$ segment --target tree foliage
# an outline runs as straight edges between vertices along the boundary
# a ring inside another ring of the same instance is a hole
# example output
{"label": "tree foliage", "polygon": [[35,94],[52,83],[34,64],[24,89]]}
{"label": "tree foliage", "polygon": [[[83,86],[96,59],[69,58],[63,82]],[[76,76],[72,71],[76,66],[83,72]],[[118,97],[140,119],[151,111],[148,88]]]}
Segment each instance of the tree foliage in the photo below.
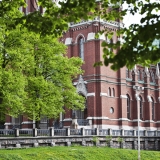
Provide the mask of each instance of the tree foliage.
{"label": "tree foliage", "polygon": [[[138,12],[145,15],[141,20],[141,24],[134,24],[127,28],[120,28],[117,32],[117,37],[122,37],[124,42],[122,44],[119,40],[116,44],[108,44],[105,40],[102,44],[104,53],[103,57],[105,61],[98,63],[107,65],[111,64],[111,69],[116,70],[126,65],[128,68],[132,68],[135,64],[139,64],[147,66],[152,63],[157,63],[159,60],[159,47],[153,45],[153,41],[157,38],[158,42],[160,38],[159,17],[156,13],[160,8],[158,0],[153,3],[149,0],[138,1],[134,0],[117,1],[115,0],[97,0],[96,3],[92,0],[73,0],[61,1],[58,6],[51,0],[37,0],[37,5],[41,6],[45,9],[45,13],[41,15],[40,11],[35,8],[35,11],[26,15],[19,12],[18,8],[22,6],[26,7],[24,0],[17,0],[13,1],[9,0],[2,0],[0,3],[0,48],[1,52],[0,59],[0,82],[1,90],[0,94],[2,103],[1,108],[6,113],[13,115],[15,115],[22,112],[27,114],[30,118],[39,118],[39,113],[46,114],[47,112],[48,117],[56,116],[52,114],[62,111],[62,106],[66,104],[68,107],[72,108],[73,104],[81,108],[82,107],[81,98],[76,94],[75,89],[71,85],[71,78],[77,74],[81,73],[79,67],[82,62],[76,58],[69,59],[64,56],[65,47],[57,41],[57,40],[68,27],[68,22],[77,22],[82,19],[84,20],[93,19],[96,15],[107,21],[113,21],[122,20],[128,11],[133,15]],[[106,33],[109,39],[113,34],[107,30],[104,30],[100,33]],[[124,3],[126,3],[130,6],[125,10],[121,8]],[[107,48],[118,49],[116,54]],[[48,36],[52,34],[52,38]],[[54,105],[51,109],[51,104]],[[44,94],[49,96],[47,98]]]}
{"label": "tree foliage", "polygon": [[[104,51],[104,61],[105,65],[112,64],[111,69],[116,70],[126,65],[130,69],[134,67],[135,64],[140,64],[144,66],[150,66],[150,64],[154,64],[159,62],[160,60],[159,52],[160,40],[160,30],[159,26],[160,26],[159,16],[157,12],[160,10],[160,5],[159,1],[151,2],[151,0],[136,1],[136,0],[128,0],[124,1],[128,4],[128,8],[122,13],[125,14],[129,11],[129,13],[134,15],[138,12],[141,16],[142,14],[141,23],[139,24],[133,24],[128,28],[122,28],[118,34],[122,36],[123,40],[123,44],[122,45],[119,41],[115,44],[111,45],[111,47],[115,48],[120,47],[116,55],[111,52],[108,52],[105,48]],[[103,44],[104,47],[108,46],[108,44],[104,43]],[[157,41],[159,45],[155,45],[155,41]],[[108,55],[110,55],[109,57],[108,59]]]}
{"label": "tree foliage", "polygon": [[23,15],[17,10],[13,11],[15,12],[9,11],[0,18],[0,54],[0,98],[1,102],[0,105],[1,113],[10,115],[15,117],[19,115],[27,115],[31,119],[35,120],[39,120],[41,116],[45,116],[49,118],[57,117],[62,112],[64,112],[64,106],[70,109],[84,109],[84,98],[78,94],[75,88],[72,83],[73,78],[77,77],[78,74],[82,74],[81,66],[83,62],[80,58],[73,57],[69,58],[65,55],[66,51],[66,46],[59,42],[57,38],[54,38],[50,35],[46,36],[42,38],[39,34],[31,31],[29,32],[26,28],[21,26],[21,24],[16,25],[14,28],[10,29],[9,21],[12,22],[17,18],[21,18]]}
{"label": "tree foliage", "polygon": [[[9,27],[14,27],[18,23],[22,24],[32,31],[40,33],[42,35],[51,34],[57,37],[61,35],[64,30],[65,32],[68,28],[68,22],[76,22],[82,19],[86,20],[91,19],[96,16],[98,16],[107,21],[113,20],[122,20],[125,15],[129,12],[134,15],[135,13],[139,13],[144,16],[141,20],[141,24],[134,24],[127,28],[119,28],[117,35],[119,37],[123,37],[123,44],[118,41],[116,44],[107,44],[107,42],[103,42],[104,52],[104,60],[103,64],[107,65],[112,64],[111,67],[114,71],[126,65],[128,68],[132,68],[136,64],[140,64],[144,66],[148,66],[152,63],[157,63],[159,60],[159,47],[154,46],[153,43],[154,39],[159,40],[160,36],[159,27],[159,17],[156,12],[159,11],[160,7],[159,1],[152,2],[151,0],[129,0],[121,1],[117,2],[116,0],[99,0],[95,1],[91,0],[74,0],[61,1],[58,6],[50,0],[38,0],[36,3],[46,9],[44,16],[37,10],[34,12],[24,16],[20,18],[15,19],[14,23],[9,22]],[[2,15],[9,11],[13,11],[20,6],[25,6],[24,0],[8,1],[1,1],[0,8],[0,14]],[[128,8],[123,11],[122,7],[124,3],[128,3]],[[109,38],[113,33],[109,33],[107,29],[100,32],[105,32]],[[106,48],[111,48],[118,49],[116,54]],[[102,5],[98,7],[97,3]],[[102,64],[101,62],[97,64]]]}

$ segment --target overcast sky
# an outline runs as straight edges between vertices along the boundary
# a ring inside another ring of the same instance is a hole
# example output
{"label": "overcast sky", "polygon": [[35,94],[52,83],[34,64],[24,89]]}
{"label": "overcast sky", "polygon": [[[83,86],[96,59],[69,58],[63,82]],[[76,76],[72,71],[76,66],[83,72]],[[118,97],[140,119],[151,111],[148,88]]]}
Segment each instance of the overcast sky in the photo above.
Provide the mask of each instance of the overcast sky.
{"label": "overcast sky", "polygon": [[[125,24],[126,28],[127,27],[132,24],[139,24],[140,22],[141,17],[142,19],[142,15],[138,14],[138,13],[134,15],[133,15],[129,13],[124,17],[123,23]],[[160,3],[160,0],[149,0],[152,2],[150,3],[157,2],[155,3]],[[124,3],[123,7],[124,9],[128,8],[126,3],[125,5]],[[160,16],[160,11],[156,14],[159,14]],[[143,16],[145,16],[144,14]]]}

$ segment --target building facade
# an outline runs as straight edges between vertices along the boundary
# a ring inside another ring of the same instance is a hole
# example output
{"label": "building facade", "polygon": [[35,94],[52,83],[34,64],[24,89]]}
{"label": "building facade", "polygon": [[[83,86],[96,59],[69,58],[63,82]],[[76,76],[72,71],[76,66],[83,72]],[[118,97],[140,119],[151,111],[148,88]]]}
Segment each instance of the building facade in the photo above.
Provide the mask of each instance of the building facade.
{"label": "building facade", "polygon": [[[126,67],[122,68],[116,72],[105,66],[93,67],[94,62],[103,61],[103,49],[100,44],[104,41],[110,43],[114,43],[119,40],[115,32],[121,27],[123,27],[123,24],[118,22],[107,22],[95,17],[95,20],[86,21],[82,21],[76,24],[70,23],[69,29],[61,39],[68,47],[67,53],[68,57],[80,57],[85,61],[81,68],[84,70],[84,74],[79,76],[78,78],[73,81],[78,93],[85,97],[86,101],[85,107],[83,111],[79,110],[67,110],[63,116],[62,113],[57,121],[49,120],[43,118],[41,121],[41,128],[45,128],[53,126],[56,127],[72,127],[73,123],[73,120],[77,119],[76,126],[78,128],[100,128],[105,129],[109,128],[116,129],[136,129],[138,120],[137,115],[137,106],[139,106],[140,124],[140,129],[145,130],[156,130],[160,128],[160,82],[159,65],[151,65],[150,68],[145,68],[137,64],[132,70],[128,70]],[[34,121],[30,121],[26,116],[22,116],[15,118],[7,116],[5,126],[8,128],[19,125],[22,128],[35,128]],[[95,33],[106,28],[114,33],[112,39],[108,40],[103,34],[96,40]],[[21,8],[24,13],[33,12],[37,6],[36,2],[27,0],[28,5],[27,9]],[[136,85],[144,88],[143,92],[140,92],[138,102],[135,96],[136,92],[132,87]],[[42,11],[42,8],[38,8]],[[116,55],[116,50],[114,50],[114,51]]]}
{"label": "building facade", "polygon": [[[71,126],[72,116],[76,116],[78,119],[78,128],[84,127],[91,128],[97,128],[95,127],[106,129],[104,128],[123,129],[136,129],[138,120],[137,113],[137,105],[139,106],[140,124],[140,129],[145,130],[155,130],[159,129],[160,125],[160,84],[159,65],[151,65],[150,68],[144,67],[137,65],[132,70],[128,70],[126,67],[122,68],[116,72],[110,69],[110,66],[93,67],[94,62],[103,61],[103,49],[101,46],[101,42],[106,41],[109,43],[115,43],[118,39],[116,32],[123,24],[116,22],[105,22],[100,19],[96,18],[91,21],[82,21],[76,24],[71,23],[68,32],[65,33],[62,40],[68,47],[68,57],[77,56],[81,57],[84,61],[82,68],[85,73],[72,83],[77,87],[77,92],[86,98],[86,106],[84,111],[70,111],[66,110],[66,114],[64,115],[64,119],[60,119],[64,122],[64,126],[67,127]],[[94,35],[99,31],[105,28],[114,32],[112,39],[108,41],[106,37],[102,34],[97,40]],[[140,92],[138,98],[138,103],[135,94],[137,93],[132,86],[144,87],[144,90]],[[116,55],[116,50],[114,50],[114,51]]]}

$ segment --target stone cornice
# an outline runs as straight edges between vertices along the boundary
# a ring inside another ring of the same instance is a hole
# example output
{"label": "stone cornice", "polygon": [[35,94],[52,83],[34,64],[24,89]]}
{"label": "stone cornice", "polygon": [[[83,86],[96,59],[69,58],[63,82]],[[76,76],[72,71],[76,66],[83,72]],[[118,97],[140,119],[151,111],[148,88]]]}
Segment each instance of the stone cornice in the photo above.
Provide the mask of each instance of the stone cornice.
{"label": "stone cornice", "polygon": [[[107,29],[115,30],[115,31],[120,28],[123,28],[124,26],[124,24],[119,22],[113,21],[104,21],[103,19],[99,19],[98,17],[94,18],[94,20],[89,20],[85,21],[83,20],[77,23],[74,23],[72,22],[68,24],[69,26],[72,30],[73,31],[84,29],[89,27],[88,26],[94,23],[98,23],[97,22],[104,26],[104,28],[109,28]],[[117,28],[112,28],[112,27],[116,27]]]}

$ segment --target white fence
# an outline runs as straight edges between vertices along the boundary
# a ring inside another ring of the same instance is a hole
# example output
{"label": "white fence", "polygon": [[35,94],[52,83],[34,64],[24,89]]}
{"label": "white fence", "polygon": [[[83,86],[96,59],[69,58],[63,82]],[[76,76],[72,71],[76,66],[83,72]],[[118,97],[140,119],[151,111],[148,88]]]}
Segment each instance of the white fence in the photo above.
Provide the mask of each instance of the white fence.
{"label": "white fence", "polygon": [[[79,135],[86,136],[92,136],[90,135],[97,136],[109,136],[107,135],[114,136],[131,136],[135,137],[138,135],[138,131],[134,130],[121,130],[103,129],[97,129],[99,128],[91,129],[83,129],[85,128],[77,129],[72,129],[68,128],[64,129],[55,129],[51,127],[52,128],[46,129],[35,129],[37,128],[31,129],[0,129],[0,137],[35,137],[40,136],[47,137],[52,136],[50,137],[57,136],[71,136],[69,135],[75,136]],[[140,132],[140,136],[155,137],[160,136],[160,131],[156,130],[157,131],[153,131],[141,130]]]}

